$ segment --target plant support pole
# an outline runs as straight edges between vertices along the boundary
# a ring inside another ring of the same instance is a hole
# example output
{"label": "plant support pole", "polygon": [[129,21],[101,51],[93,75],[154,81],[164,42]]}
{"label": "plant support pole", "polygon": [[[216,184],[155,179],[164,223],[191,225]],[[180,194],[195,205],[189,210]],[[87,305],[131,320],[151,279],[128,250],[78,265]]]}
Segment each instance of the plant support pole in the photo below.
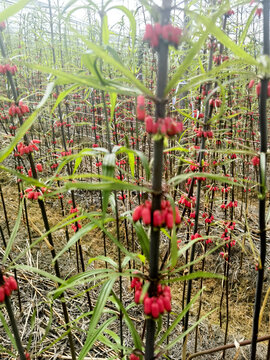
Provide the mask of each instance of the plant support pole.
{"label": "plant support pole", "polygon": [[[261,304],[264,273],[264,267],[266,255],[266,226],[265,219],[266,197],[266,168],[267,160],[266,162],[267,144],[267,108],[266,110],[268,79],[269,74],[265,74],[261,81],[261,88],[259,106],[260,136],[261,136],[260,149],[260,182],[259,205],[259,222],[260,244],[260,257],[258,267],[258,271],[256,291],[253,320],[253,322],[251,352],[251,360],[256,360],[256,349],[258,334],[258,327]],[[264,46],[263,50],[264,56],[268,56],[268,62],[269,60],[270,49],[269,40],[269,13],[270,7],[269,0],[263,0],[263,28]]]}

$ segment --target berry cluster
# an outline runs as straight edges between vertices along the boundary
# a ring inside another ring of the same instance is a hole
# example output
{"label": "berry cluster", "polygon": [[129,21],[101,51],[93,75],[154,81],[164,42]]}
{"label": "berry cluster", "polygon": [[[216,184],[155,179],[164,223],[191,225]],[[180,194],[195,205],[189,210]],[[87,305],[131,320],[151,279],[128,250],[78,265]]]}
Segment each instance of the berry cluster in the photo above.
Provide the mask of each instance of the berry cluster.
{"label": "berry cluster", "polygon": [[132,279],[131,286],[132,289],[135,289],[134,301],[138,304],[143,302],[144,306],[144,314],[151,316],[156,319],[159,315],[164,313],[164,311],[171,312],[171,293],[170,288],[171,287],[159,284],[157,286],[157,296],[149,297],[148,293],[145,294],[143,300],[141,300],[142,290],[142,281],[136,277]]}
{"label": "berry cluster", "polygon": [[61,127],[63,126],[67,127],[71,127],[71,124],[69,124],[66,122],[64,122],[56,121],[54,125],[54,127]]}
{"label": "berry cluster", "polygon": [[199,129],[195,128],[194,131],[195,132],[197,137],[201,138],[202,137],[207,138],[211,138],[209,139],[213,138],[213,132],[209,130],[210,131],[203,131],[200,127]]}
{"label": "berry cluster", "polygon": [[17,114],[20,118],[21,117],[26,113],[29,113],[29,109],[27,105],[23,104],[22,100],[21,102],[20,100],[18,106],[14,104],[11,105],[8,112],[11,117],[13,117]]}
{"label": "berry cluster", "polygon": [[251,161],[252,161],[253,166],[258,166],[260,163],[260,158],[256,156],[254,156]]}
{"label": "berry cluster", "polygon": [[235,201],[230,201],[227,205],[224,203],[219,207],[222,209],[224,209],[236,207],[238,206],[238,203],[236,199]]}
{"label": "berry cluster", "polygon": [[182,195],[178,203],[181,204],[183,204],[185,207],[190,208],[194,206],[195,204],[195,202],[196,198],[194,197],[190,197],[189,199],[184,195]]}
{"label": "berry cluster", "polygon": [[[174,219],[173,210],[171,205],[169,201],[163,200],[161,202],[161,210],[155,210],[153,213],[153,226],[158,227],[167,226],[168,229],[172,229],[174,224]],[[151,213],[152,203],[148,199],[145,203],[136,207],[133,213],[133,221],[135,222],[141,219],[145,225],[151,225]],[[178,225],[181,223],[181,219],[178,207],[175,206],[175,224]]]}
{"label": "berry cluster", "polygon": [[[83,227],[81,226],[83,225],[81,225],[79,220],[77,221],[71,225],[71,227],[74,232],[76,232]],[[76,206],[74,209],[73,205],[72,206],[70,210],[70,214],[74,214],[75,218],[79,217],[78,216],[77,214],[79,210],[78,209]],[[70,204],[74,204],[72,200],[69,200],[68,203]]]}
{"label": "berry cluster", "polygon": [[145,32],[143,40],[149,42],[150,46],[154,48],[158,48],[160,39],[161,39],[166,42],[170,45],[172,45],[176,48],[178,47],[182,34],[182,30],[179,28],[175,27],[170,24],[162,26],[161,24],[157,23],[153,26],[150,24],[146,24]]}
{"label": "berry cluster", "polygon": [[38,200],[38,198],[42,196],[42,195],[46,190],[46,188],[41,188],[41,192],[39,191],[34,190],[36,189],[31,188],[27,188],[25,191],[26,195],[27,193],[27,198],[33,200]]}
{"label": "berry cluster", "polygon": [[5,64],[7,65],[0,65],[0,74],[4,74],[4,75],[8,72],[10,72],[13,76],[17,71],[17,66],[15,65]]}
{"label": "berry cluster", "polygon": [[35,145],[41,143],[41,141],[36,139],[33,139],[29,145],[27,147],[24,143],[20,142],[17,146],[18,153],[15,153],[15,156],[23,156],[24,154],[28,154],[34,151],[39,151],[39,148]]}
{"label": "berry cluster", "polygon": [[210,106],[219,108],[220,107],[222,102],[221,101],[220,99],[211,99],[210,98],[209,103]]}
{"label": "berry cluster", "polygon": [[150,134],[155,134],[159,133],[162,135],[170,137],[180,133],[183,131],[183,126],[182,122],[177,122],[173,119],[169,117],[163,118],[159,118],[156,123],[151,116],[147,116],[145,119],[146,131]]}
{"label": "berry cluster", "polygon": [[15,279],[11,276],[9,277],[3,276],[3,282],[4,282],[0,287],[0,303],[4,302],[6,296],[10,296],[12,292],[12,291],[17,290],[17,283]]}

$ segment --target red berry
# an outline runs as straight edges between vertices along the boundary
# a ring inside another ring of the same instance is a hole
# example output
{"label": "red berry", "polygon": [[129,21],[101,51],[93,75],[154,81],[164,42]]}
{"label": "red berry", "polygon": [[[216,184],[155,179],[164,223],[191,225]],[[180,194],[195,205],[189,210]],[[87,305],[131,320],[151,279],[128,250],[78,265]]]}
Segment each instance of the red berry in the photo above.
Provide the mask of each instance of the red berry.
{"label": "red berry", "polygon": [[155,210],[153,214],[153,225],[156,227],[160,227],[162,225],[163,219],[162,215],[161,214],[160,210]]}
{"label": "red berry", "polygon": [[146,315],[150,315],[151,313],[152,298],[149,298],[147,295],[144,299],[144,312]]}
{"label": "red berry", "polygon": [[174,228],[173,227],[173,214],[171,213],[167,213],[166,218],[166,226],[170,229]]}
{"label": "red berry", "polygon": [[13,292],[14,289],[15,290],[19,289],[18,288],[16,280],[12,277],[12,276],[8,278],[8,282],[9,286]]}
{"label": "red berry", "polygon": [[130,356],[130,360],[140,360],[139,357],[134,354],[131,354]]}
{"label": "red berry", "polygon": [[157,302],[155,301],[153,301],[151,305],[151,313],[153,318],[158,318],[160,313],[159,310],[159,306]]}
{"label": "red berry", "polygon": [[2,303],[4,301],[5,297],[5,293],[4,286],[1,286],[0,289],[0,303]]}
{"label": "red berry", "polygon": [[140,303],[141,291],[142,290],[136,290],[135,293],[134,300],[136,304],[139,304]]}
{"label": "red berry", "polygon": [[142,212],[143,206],[141,205],[139,206],[137,206],[134,211],[133,214],[133,221],[135,222],[139,220],[139,218],[140,220],[142,216]]}
{"label": "red berry", "polygon": [[172,311],[171,310],[171,302],[169,297],[168,296],[164,296],[163,298],[163,302],[165,310],[168,312]]}
{"label": "red berry", "polygon": [[2,287],[4,287],[4,291],[6,296],[10,296],[12,291],[12,290],[9,285],[8,283],[4,283],[6,284]]}
{"label": "red berry", "polygon": [[163,314],[164,312],[164,305],[163,301],[161,297],[160,296],[157,300],[157,301],[159,308],[159,313]]}
{"label": "red berry", "polygon": [[151,211],[148,207],[144,207],[142,211],[142,219],[145,225],[149,225],[151,222]]}

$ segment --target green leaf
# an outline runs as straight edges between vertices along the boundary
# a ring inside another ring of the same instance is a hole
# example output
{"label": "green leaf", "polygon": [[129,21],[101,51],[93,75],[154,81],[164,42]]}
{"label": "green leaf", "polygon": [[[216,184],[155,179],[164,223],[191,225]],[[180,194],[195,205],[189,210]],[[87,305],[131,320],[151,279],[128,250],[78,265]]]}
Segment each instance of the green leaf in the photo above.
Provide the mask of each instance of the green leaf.
{"label": "green leaf", "polygon": [[[224,279],[224,276],[220,274],[216,274],[208,272],[198,271],[196,272],[194,272],[187,275],[179,276],[181,277],[170,278],[170,282],[186,281],[188,280],[202,278],[209,278]],[[166,281],[161,281],[161,283],[165,282]]]}
{"label": "green leaf", "polygon": [[139,157],[141,161],[145,171],[146,180],[149,181],[150,177],[150,169],[149,164],[147,158],[144,153],[138,150],[132,149],[125,147],[117,147],[116,149],[116,153],[119,154],[124,153],[131,154],[129,153],[136,155],[136,157]]}
{"label": "green leaf", "polygon": [[26,265],[22,265],[18,264],[13,266],[12,265],[11,269],[14,268],[27,271],[36,273],[51,280],[52,281],[58,284],[66,284],[66,282],[58,277],[47,272],[43,270],[33,267]]}
{"label": "green leaf", "polygon": [[185,57],[183,61],[174,74],[167,84],[167,85],[164,92],[164,97],[166,97],[173,88],[177,85],[179,81],[182,77],[184,73],[192,63],[192,61],[195,57],[198,52],[200,51],[203,44],[207,38],[208,36],[208,27],[207,29],[201,36],[197,42],[192,47],[189,52]]}
{"label": "green leaf", "polygon": [[98,256],[93,258],[91,258],[89,259],[88,264],[89,265],[94,261],[99,260],[104,262],[108,262],[106,263],[110,264],[116,269],[118,268],[118,264],[112,259],[109,257],[101,255]]}
{"label": "green leaf", "polygon": [[132,46],[133,52],[135,47],[136,31],[136,21],[131,11],[129,10],[124,6],[120,6],[122,5],[118,6],[115,6],[106,10],[108,11],[112,9],[118,9],[125,13],[125,14],[128,18],[130,23],[130,29],[132,42]]}
{"label": "green leaf", "polygon": [[47,85],[45,93],[43,97],[37,107],[37,109],[41,108],[46,102],[52,92],[53,89],[55,84],[54,82],[51,82]]}
{"label": "green leaf", "polygon": [[142,82],[141,82],[135,77],[131,71],[130,71],[123,65],[110,56],[108,54],[102,47],[93,43],[88,40],[74,29],[73,30],[76,34],[90,49],[94,51],[94,53],[104,61],[119,71],[129,79],[133,85],[143,92],[144,94],[150,96],[148,97],[154,98],[154,96],[150,90],[144,86]]}
{"label": "green leaf", "polygon": [[20,205],[17,218],[9,240],[6,247],[3,259],[3,264],[5,263],[9,255],[16,237],[20,225],[22,213],[23,203],[21,200]]}
{"label": "green leaf", "polygon": [[115,82],[111,80],[106,80],[106,83],[101,83],[97,77],[89,75],[75,74],[68,73],[63,71],[54,69],[50,67],[42,65],[25,63],[25,66],[47,73],[52,74],[59,78],[54,82],[58,85],[62,85],[69,84],[78,85],[89,88],[89,87],[106,91],[107,92],[115,92],[126,95],[129,94],[134,96],[139,94],[138,90],[130,87],[125,87],[121,84]]}
{"label": "green leaf", "polygon": [[254,18],[254,15],[256,11],[257,7],[257,5],[256,5],[251,12],[246,23],[245,27],[240,37],[239,42],[240,46],[242,46],[244,42],[249,28]]}
{"label": "green leaf", "polygon": [[74,91],[78,89],[79,86],[78,85],[74,85],[72,86],[66,90],[60,93],[57,98],[55,103],[51,111],[51,113],[53,113],[57,106],[62,102],[65,97]]}
{"label": "green leaf", "polygon": [[138,237],[139,242],[142,249],[143,253],[148,260],[149,260],[150,252],[150,248],[149,239],[141,223],[140,222],[136,222],[133,226],[134,226],[136,233]]}
{"label": "green leaf", "polygon": [[105,282],[99,294],[96,305],[91,318],[87,335],[84,345],[78,356],[78,360],[83,360],[90,350],[96,338],[99,334],[101,332],[99,332],[95,329],[103,312],[103,310],[106,304],[108,298],[112,290],[114,284],[117,278],[117,276],[112,274],[112,278]]}
{"label": "green leaf", "polygon": [[[67,243],[59,252],[55,257],[53,260],[54,263],[60,256],[61,256],[72,246],[81,238],[88,233],[94,229],[97,228],[97,224],[92,222],[91,222],[84,226],[71,237]],[[105,223],[109,222],[115,219],[112,218],[107,218],[104,220],[104,224]],[[75,219],[73,219],[73,222],[77,220]]]}
{"label": "green leaf", "polygon": [[0,13],[0,22],[4,21],[9,17],[15,14],[26,6],[31,0],[19,0],[18,2],[10,6],[4,10]]}
{"label": "green leaf", "polygon": [[17,345],[12,333],[10,330],[8,325],[5,319],[5,317],[2,312],[1,310],[0,313],[0,319],[4,328],[5,332],[6,333],[14,348],[17,349]]}
{"label": "green leaf", "polygon": [[197,292],[197,293],[189,303],[176,318],[173,322],[160,339],[157,344],[159,346],[165,341],[168,336],[173,332],[175,328],[183,318],[188,311],[189,311],[190,307],[194,304],[201,294],[203,290],[202,288],[201,290]]}
{"label": "green leaf", "polygon": [[24,122],[22,126],[18,129],[15,136],[9,145],[4,149],[0,152],[0,163],[4,161],[9,155],[13,150],[17,144],[23,137],[32,125],[36,119],[40,111],[40,108],[39,108],[33,112]]}
{"label": "green leaf", "polygon": [[209,30],[210,28],[210,33],[216,37],[218,41],[219,41],[225,46],[229,49],[237,56],[243,60],[246,64],[253,65],[259,67],[260,67],[259,62],[239,46],[226,35],[220,28],[216,26],[212,19],[203,15],[199,14],[196,15],[196,20],[200,22],[205,25]]}
{"label": "green leaf", "polygon": [[164,353],[166,352],[174,346],[176,346],[174,345],[185,337],[194,329],[205,319],[215,311],[217,310],[215,309],[214,309],[202,317],[190,327],[184,332],[180,335],[170,341],[168,345],[163,348],[162,351]]}
{"label": "green leaf", "polygon": [[193,172],[194,173],[190,173],[178,175],[172,178],[168,181],[168,183],[176,185],[188,179],[188,178],[199,177],[205,177],[212,180],[220,182],[229,184],[231,185],[243,187],[243,185],[239,183],[233,181],[226,177],[221,175],[205,173]]}
{"label": "green leaf", "polygon": [[117,98],[117,93],[113,92],[115,93],[110,93],[110,121],[113,121],[114,117],[115,109]]}
{"label": "green leaf", "polygon": [[139,350],[142,350],[142,342],[141,338],[136,329],[125,308],[119,299],[113,291],[112,294],[114,298],[122,312],[124,316],[124,319],[131,333],[133,340],[135,348]]}
{"label": "green leaf", "polygon": [[104,15],[102,19],[102,41],[104,45],[108,45],[109,43],[109,34],[108,23],[108,19],[107,15]]}
{"label": "green leaf", "polygon": [[[115,168],[115,154],[113,153],[106,153],[103,159],[102,166],[102,174],[105,176],[112,177],[114,176]],[[102,194],[102,207],[103,215],[105,215],[108,206],[109,200],[109,198],[111,191],[103,191]]]}

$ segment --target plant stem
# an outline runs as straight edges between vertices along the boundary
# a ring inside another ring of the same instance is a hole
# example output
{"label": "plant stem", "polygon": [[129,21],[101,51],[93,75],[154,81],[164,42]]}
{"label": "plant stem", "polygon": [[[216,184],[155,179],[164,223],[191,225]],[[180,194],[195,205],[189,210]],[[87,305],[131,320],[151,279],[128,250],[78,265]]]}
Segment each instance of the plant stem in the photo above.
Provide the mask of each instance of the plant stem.
{"label": "plant stem", "polygon": [[[260,128],[261,143],[260,144],[260,187],[259,210],[259,221],[260,243],[260,256],[258,268],[258,273],[254,309],[252,334],[251,355],[251,360],[256,360],[256,349],[258,333],[259,327],[258,329],[259,316],[261,304],[262,293],[264,274],[264,267],[266,255],[266,225],[265,220],[266,198],[266,168],[267,138],[267,113],[266,106],[267,96],[268,78],[263,78],[261,81],[261,88],[259,108]],[[269,0],[263,0],[263,18],[264,24],[263,28],[264,38],[264,55],[270,55],[269,34],[269,15],[270,7]]]}
{"label": "plant stem", "polygon": [[[152,218],[151,225],[150,248],[149,272],[150,282],[149,293],[150,297],[156,295],[156,291],[159,272],[159,256],[160,234],[160,230],[153,227],[153,212],[160,209],[162,189],[162,177],[163,155],[163,138],[154,142],[154,160],[153,165],[152,188],[153,192],[152,203]],[[159,101],[156,105],[156,119],[165,117],[165,102],[163,96],[167,81],[168,61],[168,45],[164,41],[160,41],[158,53],[158,63],[157,86],[157,97]],[[156,326],[155,321],[150,317],[146,322],[147,333],[146,334],[146,345],[145,360],[152,360],[154,357],[155,331]],[[170,19],[171,0],[163,0],[161,12],[161,25],[168,24]]]}

